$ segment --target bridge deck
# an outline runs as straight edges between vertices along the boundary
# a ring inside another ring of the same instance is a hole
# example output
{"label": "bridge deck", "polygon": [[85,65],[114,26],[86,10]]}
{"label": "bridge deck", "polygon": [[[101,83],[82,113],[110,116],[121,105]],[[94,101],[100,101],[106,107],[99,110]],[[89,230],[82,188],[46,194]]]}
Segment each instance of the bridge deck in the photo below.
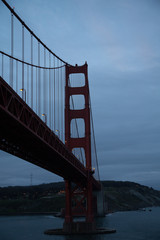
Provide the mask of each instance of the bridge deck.
{"label": "bridge deck", "polygon": [[[82,164],[66,147],[63,143],[47,126],[35,113],[18,95],[0,76],[0,149],[19,157],[25,160],[43,168],[60,176],[64,178],[64,179],[68,179],[76,183],[81,183],[82,186],[85,186],[88,173],[86,169]],[[98,182],[92,176],[93,188],[96,189],[100,189],[100,183]]]}

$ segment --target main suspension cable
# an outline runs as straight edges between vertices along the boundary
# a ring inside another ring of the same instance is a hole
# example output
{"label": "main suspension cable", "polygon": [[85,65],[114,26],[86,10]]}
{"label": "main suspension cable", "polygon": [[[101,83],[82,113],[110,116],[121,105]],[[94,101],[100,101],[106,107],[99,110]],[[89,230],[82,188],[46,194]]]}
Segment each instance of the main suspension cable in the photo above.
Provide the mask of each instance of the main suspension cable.
{"label": "main suspension cable", "polygon": [[96,163],[98,176],[98,180],[100,181],[100,177],[99,170],[98,161],[97,152],[96,145],[95,134],[94,130],[93,117],[92,112],[91,99],[89,94],[90,109],[91,120],[91,124],[93,133],[93,137],[94,147],[95,153]]}
{"label": "main suspension cable", "polygon": [[21,64],[25,64],[36,68],[49,69],[57,69],[62,68],[66,66],[65,64],[58,67],[46,67],[33,64],[23,61],[8,54],[2,51],[0,51],[1,54],[13,59],[17,61],[23,63]]}
{"label": "main suspension cable", "polygon": [[38,42],[42,45],[52,54],[58,59],[63,62],[63,63],[72,66],[69,64],[65,61],[59,57],[48,48],[44,43],[45,42],[40,41],[42,40],[36,36],[36,35],[28,26],[19,16],[9,4],[4,0],[2,0],[2,1],[11,12],[21,23],[23,27],[24,26],[35,38],[35,40],[36,38]]}

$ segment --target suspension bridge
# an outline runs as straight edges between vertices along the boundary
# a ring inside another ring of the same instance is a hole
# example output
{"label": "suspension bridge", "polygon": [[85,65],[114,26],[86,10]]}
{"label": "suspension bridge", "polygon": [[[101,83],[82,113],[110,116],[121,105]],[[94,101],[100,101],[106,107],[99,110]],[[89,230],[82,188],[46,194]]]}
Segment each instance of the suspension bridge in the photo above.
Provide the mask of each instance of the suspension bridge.
{"label": "suspension bridge", "polygon": [[[18,15],[13,7],[11,7],[5,0],[1,0],[9,11],[10,25],[9,33],[10,39],[10,46],[4,46],[0,52],[0,64],[1,68],[0,81],[0,149],[43,168],[64,178],[65,182],[65,190],[66,200],[64,230],[66,232],[71,232],[75,231],[75,224],[73,220],[73,215],[82,215],[86,216],[86,221],[77,227],[84,231],[91,231],[95,229],[94,217],[96,208],[97,215],[104,215],[103,197],[99,197],[101,192],[101,188],[99,174],[95,139],[88,77],[88,66],[86,62],[82,67],[77,65],[73,66],[68,63],[59,57],[50,49],[43,42]],[[97,195],[92,193],[97,191]]]}

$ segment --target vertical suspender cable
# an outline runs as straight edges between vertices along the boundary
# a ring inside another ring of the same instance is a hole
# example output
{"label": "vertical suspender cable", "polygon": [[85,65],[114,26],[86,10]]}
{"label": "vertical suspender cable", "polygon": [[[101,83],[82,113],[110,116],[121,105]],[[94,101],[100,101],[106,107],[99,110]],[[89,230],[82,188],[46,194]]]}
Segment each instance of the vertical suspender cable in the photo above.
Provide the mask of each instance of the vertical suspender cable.
{"label": "vertical suspender cable", "polygon": [[[51,85],[51,69],[49,69],[49,126],[52,130],[51,122],[51,118],[52,114],[51,113],[52,105],[51,90],[52,86]],[[49,68],[51,68],[51,55],[49,51]]]}
{"label": "vertical suspender cable", "polygon": [[29,104],[29,91],[30,93],[29,88],[29,65],[27,65],[27,100],[26,98],[27,102],[28,106]]}
{"label": "vertical suspender cable", "polygon": [[[31,107],[33,110],[33,66],[31,66]],[[33,36],[31,33],[31,64],[33,64]]]}
{"label": "vertical suspender cable", "polygon": [[24,85],[24,25],[22,25],[22,62],[23,60],[22,65],[22,98],[24,101],[24,90],[25,92]]}
{"label": "vertical suspender cable", "polygon": [[[56,116],[55,111],[56,113],[55,104],[55,92],[56,94],[55,87],[55,71],[57,70],[54,69],[54,133],[56,129]],[[54,66],[55,68],[55,55],[54,57]]]}
{"label": "vertical suspender cable", "polygon": [[[14,22],[14,16],[12,12],[11,14],[11,55],[13,58],[13,54],[14,40],[14,25],[13,20]],[[10,58],[10,85],[13,89],[13,60],[14,59]]]}
{"label": "vertical suspender cable", "polygon": [[38,115],[38,105],[37,107],[38,103],[38,79],[37,81],[38,75],[38,71],[37,73],[38,70],[36,66],[36,112]]}
{"label": "vertical suspender cable", "polygon": [[62,62],[61,64],[61,70],[60,68],[61,76],[61,139],[63,143],[63,87],[62,74]]}
{"label": "vertical suspender cable", "polygon": [[[47,86],[46,75],[45,77],[46,73],[46,69],[43,69],[43,105],[44,109],[43,107],[43,113],[46,114],[47,114],[46,109],[46,84]],[[44,47],[44,67],[46,67],[46,50]]]}
{"label": "vertical suspender cable", "polygon": [[94,129],[93,118],[91,104],[91,100],[89,95],[90,108],[91,122],[93,134],[93,140],[95,153],[96,161],[98,176],[98,180],[100,180],[99,168],[98,164],[98,160],[96,147],[95,136]]}
{"label": "vertical suspender cable", "polygon": [[[40,110],[41,112],[40,103],[40,99],[41,95],[40,97],[41,90],[40,92],[41,85],[41,83],[40,79],[41,81],[40,77],[41,79],[40,74],[40,68],[38,68],[38,80],[37,78],[38,82],[38,114],[40,118]],[[38,42],[38,66],[40,66],[40,42]]]}
{"label": "vertical suspender cable", "polygon": [[[50,89],[52,90],[51,92],[52,106],[52,110],[51,108],[52,117],[51,119],[52,123],[51,121],[52,127],[53,132],[54,130],[54,71],[56,70],[52,69],[51,74],[51,84],[52,88]],[[52,65],[52,58],[51,59],[51,67]],[[52,55],[50,56],[52,57]]]}
{"label": "vertical suspender cable", "polygon": [[[59,88],[60,92],[60,137],[62,141],[62,109],[61,111],[62,105],[62,89],[61,91],[62,85],[61,72],[62,69],[61,68],[59,69],[60,73],[60,80],[59,78],[60,86],[60,90]],[[60,61],[60,65],[61,67],[61,63]]]}
{"label": "vertical suspender cable", "polygon": [[[58,122],[58,132],[60,130],[59,125],[60,127],[59,120],[60,122],[59,115],[59,59],[57,59],[57,68],[58,66],[57,73],[57,78],[58,84],[57,82],[58,86],[58,91],[57,89],[58,93],[58,110],[57,108],[58,112],[57,110]],[[59,132],[58,133],[59,135]]]}
{"label": "vertical suspender cable", "polygon": [[16,91],[18,94],[18,61],[16,61]]}
{"label": "vertical suspender cable", "polygon": [[3,77],[3,64],[4,66],[3,62],[4,58],[3,57],[3,53],[2,56],[2,79]]}
{"label": "vertical suspender cable", "polygon": [[[52,68],[51,73],[51,104],[52,102],[51,109],[51,126],[53,131],[54,129],[54,114],[53,116],[54,112],[54,106],[53,102],[54,96],[53,91],[54,93],[54,71]],[[51,56],[51,66],[52,64],[52,54]]]}

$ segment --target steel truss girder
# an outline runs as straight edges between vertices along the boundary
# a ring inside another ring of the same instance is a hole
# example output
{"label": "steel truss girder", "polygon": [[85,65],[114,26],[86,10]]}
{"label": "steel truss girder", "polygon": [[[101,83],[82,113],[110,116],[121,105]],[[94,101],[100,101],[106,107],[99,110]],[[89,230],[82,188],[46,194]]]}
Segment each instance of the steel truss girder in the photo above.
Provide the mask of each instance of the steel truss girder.
{"label": "steel truss girder", "polygon": [[[67,148],[60,140],[34,112],[19,96],[4,80],[0,77],[0,142],[0,149],[10,153],[21,158],[39,166],[74,182],[81,181],[82,186],[86,184],[87,172],[84,166],[80,162]],[[97,189],[99,186],[99,184],[93,180],[93,184]]]}

